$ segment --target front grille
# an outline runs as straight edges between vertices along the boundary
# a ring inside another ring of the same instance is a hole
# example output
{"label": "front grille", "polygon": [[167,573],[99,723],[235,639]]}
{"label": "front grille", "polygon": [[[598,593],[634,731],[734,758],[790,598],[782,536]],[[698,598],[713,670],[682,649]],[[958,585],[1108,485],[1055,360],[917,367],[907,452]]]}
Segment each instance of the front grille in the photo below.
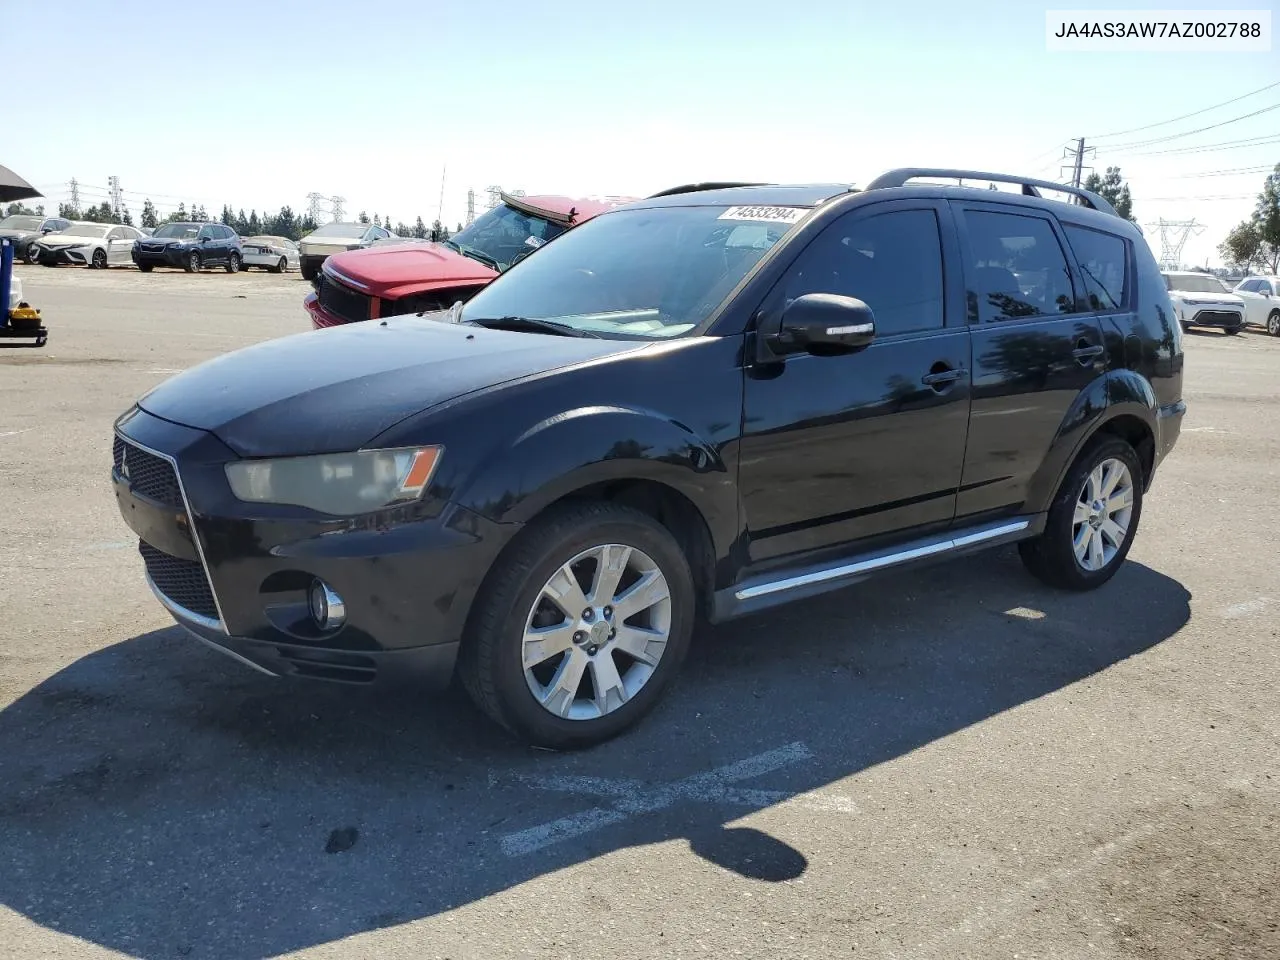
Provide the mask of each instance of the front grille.
{"label": "front grille", "polygon": [[162,253],[166,250],[166,245],[158,244],[140,244],[139,247],[140,251],[151,253]]}
{"label": "front grille", "polygon": [[113,465],[116,471],[126,476],[125,461],[127,457],[127,477],[133,492],[169,507],[186,508],[172,463],[123,440],[117,435],[113,445]]}
{"label": "front grille", "polygon": [[371,298],[367,295],[355,291],[337,281],[323,272],[317,276],[316,284],[318,301],[325,310],[346,322],[358,322],[370,319],[370,306]]}
{"label": "front grille", "polygon": [[177,605],[202,616],[217,620],[219,616],[209,582],[200,563],[171,556],[140,540],[139,549],[144,561],[148,575],[159,591]]}
{"label": "front grille", "polygon": [[1226,311],[1202,310],[1196,314],[1193,323],[1205,325],[1236,326],[1242,323],[1242,316],[1238,313]]}

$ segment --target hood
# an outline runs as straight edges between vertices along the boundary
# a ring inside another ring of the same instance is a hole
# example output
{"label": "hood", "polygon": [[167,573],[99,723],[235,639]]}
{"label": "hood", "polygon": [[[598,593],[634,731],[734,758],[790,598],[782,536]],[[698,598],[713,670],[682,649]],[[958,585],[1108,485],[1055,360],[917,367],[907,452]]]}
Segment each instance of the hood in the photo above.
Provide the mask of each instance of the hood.
{"label": "hood", "polygon": [[337,254],[326,261],[324,269],[342,280],[356,281],[353,285],[375,296],[395,298],[442,285],[456,283],[487,283],[498,275],[494,270],[441,244],[403,244],[374,247]]}
{"label": "hood", "polygon": [[211,432],[237,453],[246,457],[306,455],[354,450],[405,418],[462,395],[513,380],[641,347],[643,343],[500,331],[407,317],[378,322],[352,324],[276,339],[218,357],[165,381],[137,402],[143,410],[173,422]]}
{"label": "hood", "polygon": [[195,243],[194,238],[186,239],[174,237],[158,237],[145,235],[139,238],[139,241],[147,244],[150,246],[166,246],[181,243]]}
{"label": "hood", "polygon": [[0,229],[0,238],[4,238],[14,240],[20,240],[41,235],[39,230],[26,230]]}
{"label": "hood", "polygon": [[41,242],[45,246],[51,249],[80,246],[104,242],[104,237],[81,236],[65,232],[47,235]]}
{"label": "hood", "polygon": [[1190,291],[1182,291],[1175,289],[1170,291],[1171,298],[1176,298],[1188,304],[1221,304],[1235,306],[1243,306],[1244,302],[1243,298],[1233,293],[1209,293]]}

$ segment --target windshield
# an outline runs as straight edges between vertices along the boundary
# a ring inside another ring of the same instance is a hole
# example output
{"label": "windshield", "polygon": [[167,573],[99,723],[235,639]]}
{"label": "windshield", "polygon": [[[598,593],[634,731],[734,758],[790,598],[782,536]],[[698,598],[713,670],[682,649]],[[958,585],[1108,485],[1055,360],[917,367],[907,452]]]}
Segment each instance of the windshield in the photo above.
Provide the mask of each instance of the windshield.
{"label": "windshield", "polygon": [[159,238],[194,239],[198,234],[202,224],[195,223],[168,223],[156,229],[153,236]]}
{"label": "windshield", "polygon": [[482,215],[448,241],[462,252],[476,252],[489,261],[500,271],[507,269],[519,254],[529,252],[565,231],[564,227],[543,218],[531,215],[502,203]]}
{"label": "windshield", "polygon": [[64,232],[68,235],[76,237],[101,238],[105,236],[106,232],[111,229],[113,225],[83,224],[73,224],[70,228]]}
{"label": "windshield", "polygon": [[321,237],[360,238],[370,227],[360,224],[331,223],[322,226],[311,233],[306,239]]}
{"label": "windshield", "polygon": [[624,210],[600,216],[562,236],[551,245],[490,284],[466,304],[459,318],[464,321],[492,319],[510,316],[544,319],[599,334],[656,339],[678,336],[699,326],[753,267],[795,224],[807,210],[797,210],[785,219],[767,218],[775,208],[678,207]]}
{"label": "windshield", "polygon": [[15,215],[7,217],[0,221],[0,229],[11,230],[28,230],[33,231],[38,230],[43,222],[43,218],[36,216]]}
{"label": "windshield", "polygon": [[1168,290],[1175,291],[1201,293],[1222,293],[1229,292],[1227,287],[1214,277],[1193,275],[1166,275],[1166,282]]}

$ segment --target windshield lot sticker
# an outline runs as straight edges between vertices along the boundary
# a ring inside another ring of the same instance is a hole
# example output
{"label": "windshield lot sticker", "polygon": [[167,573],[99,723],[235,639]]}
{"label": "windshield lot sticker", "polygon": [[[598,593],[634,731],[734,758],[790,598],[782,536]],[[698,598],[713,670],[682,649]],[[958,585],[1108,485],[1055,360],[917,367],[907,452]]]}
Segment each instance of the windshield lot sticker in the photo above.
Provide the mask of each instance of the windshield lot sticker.
{"label": "windshield lot sticker", "polygon": [[800,220],[807,213],[807,208],[776,206],[736,206],[728,208],[718,219],[723,220],[794,223]]}
{"label": "windshield lot sticker", "polygon": [[543,245],[544,241],[537,237],[531,235],[525,239],[524,244],[535,249]]}

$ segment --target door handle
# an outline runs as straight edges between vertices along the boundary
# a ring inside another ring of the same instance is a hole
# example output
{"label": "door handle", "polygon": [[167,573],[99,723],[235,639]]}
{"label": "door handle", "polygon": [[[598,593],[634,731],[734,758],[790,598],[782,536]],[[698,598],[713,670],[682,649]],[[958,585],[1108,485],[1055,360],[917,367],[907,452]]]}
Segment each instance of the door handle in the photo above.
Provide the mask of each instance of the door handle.
{"label": "door handle", "polygon": [[1099,344],[1091,344],[1086,340],[1082,338],[1077,343],[1076,347],[1072,352],[1073,358],[1083,365],[1087,366],[1093,361],[1104,353],[1104,347]]}
{"label": "door handle", "polygon": [[957,369],[948,368],[940,370],[935,370],[923,376],[921,382],[925,385],[935,389],[955,382],[961,378],[965,372],[963,368]]}

